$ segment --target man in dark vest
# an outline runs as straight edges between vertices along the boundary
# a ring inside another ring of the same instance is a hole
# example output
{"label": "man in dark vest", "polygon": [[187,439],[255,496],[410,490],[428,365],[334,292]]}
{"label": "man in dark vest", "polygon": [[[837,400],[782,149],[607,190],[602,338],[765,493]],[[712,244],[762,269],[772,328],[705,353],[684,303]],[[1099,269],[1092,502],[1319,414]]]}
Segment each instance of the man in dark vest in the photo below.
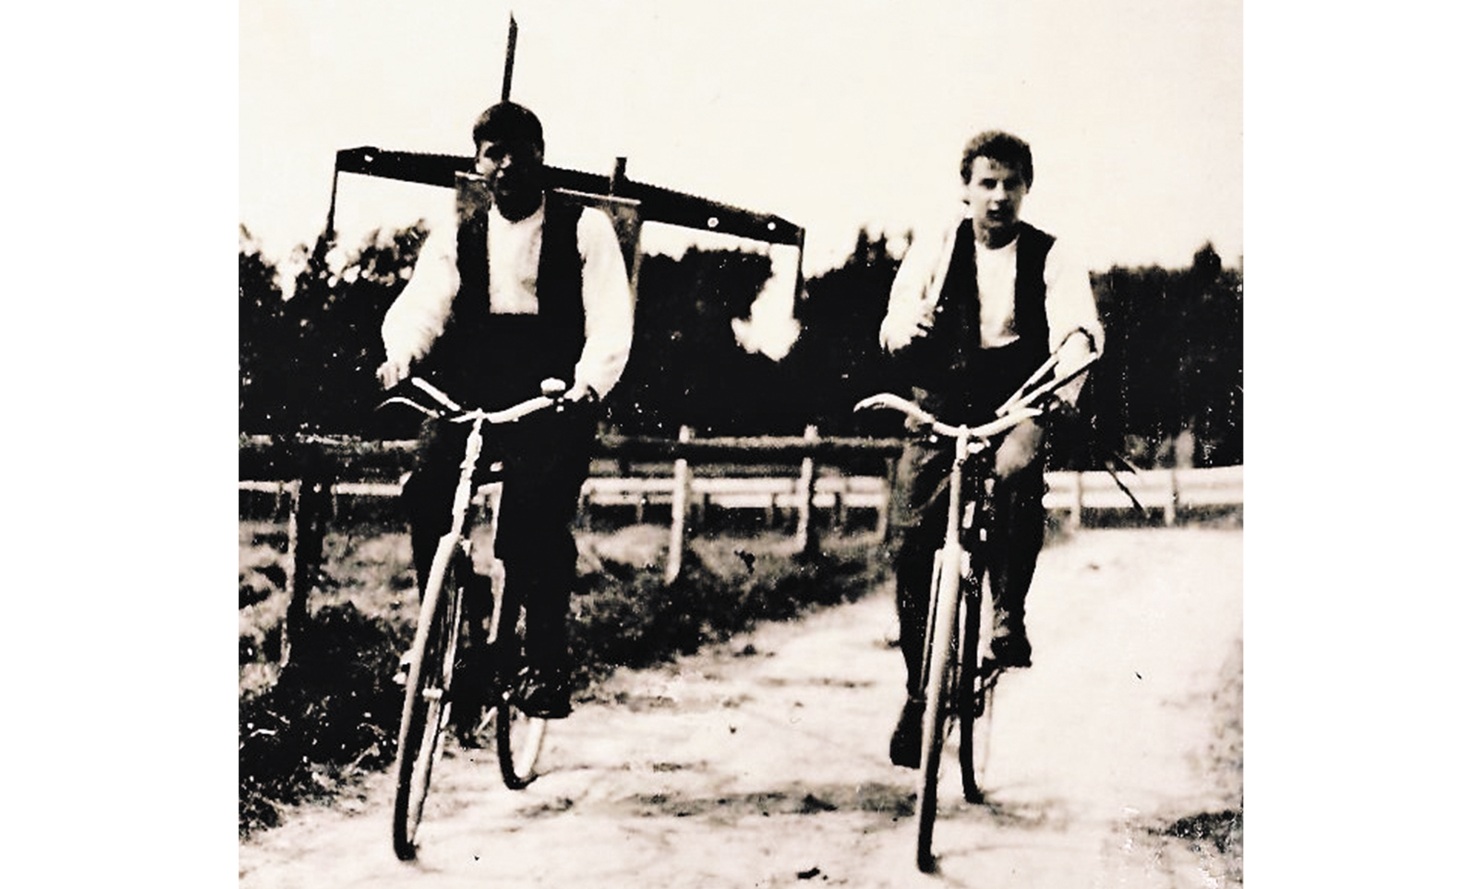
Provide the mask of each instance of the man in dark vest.
{"label": "man in dark vest", "polygon": [[[568,383],[565,410],[540,414],[495,432],[494,454],[505,466],[494,554],[504,566],[506,592],[525,603],[528,671],[516,694],[522,708],[535,717],[559,718],[569,714],[570,666],[565,627],[576,557],[571,529],[595,434],[596,403],[610,392],[625,367],[632,339],[633,299],[617,236],[608,217],[545,188],[543,128],[534,114],[519,104],[504,101],[486,110],[473,127],[476,179],[460,183],[452,217],[433,223],[406,288],[388,311],[381,330],[387,358],[377,372],[383,386],[392,387],[413,372],[428,373],[461,404],[497,409],[540,394],[541,380],[554,377]],[[447,531],[466,431],[425,426],[418,465],[402,491],[412,526],[413,557],[421,590],[425,588],[438,538]]]}
{"label": "man in dark vest", "polygon": [[[1077,264],[1055,238],[1019,220],[1020,205],[1034,178],[1030,146],[1011,134],[990,130],[971,139],[964,150],[960,171],[966,210],[941,231],[915,238],[894,280],[880,339],[911,384],[918,403],[946,422],[978,424],[992,419],[993,411],[1054,353],[1065,368],[1100,350],[1103,338],[1085,265]],[[909,692],[889,748],[893,763],[917,767],[924,705],[923,649],[934,552],[943,544],[947,504],[946,480],[952,460],[952,450],[912,439],[904,451],[892,504],[893,522],[901,533],[897,555],[897,610]],[[990,643],[994,656],[1007,667],[1028,667],[1032,652],[1024,624],[1025,602],[1044,534],[1043,420],[1035,419],[1012,429],[991,459],[994,484],[989,536],[990,572],[1000,612]],[[1073,404],[1081,387],[1077,379],[1060,392],[1062,399]]]}

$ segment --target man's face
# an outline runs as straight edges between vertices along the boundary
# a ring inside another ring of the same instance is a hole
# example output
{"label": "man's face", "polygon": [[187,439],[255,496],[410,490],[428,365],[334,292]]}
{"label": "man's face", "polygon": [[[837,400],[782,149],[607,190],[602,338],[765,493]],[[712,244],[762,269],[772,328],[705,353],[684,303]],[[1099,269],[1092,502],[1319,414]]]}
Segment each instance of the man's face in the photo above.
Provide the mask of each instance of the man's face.
{"label": "man's face", "polygon": [[1028,188],[1019,172],[1014,168],[994,159],[979,156],[973,159],[969,178],[964,187],[964,196],[978,237],[990,247],[1001,247],[1012,241],[1017,232],[1020,206]]}
{"label": "man's face", "polygon": [[527,140],[500,140],[478,142],[475,158],[475,171],[488,181],[497,206],[506,218],[517,219],[525,217],[538,206],[543,189],[543,153],[539,146]]}

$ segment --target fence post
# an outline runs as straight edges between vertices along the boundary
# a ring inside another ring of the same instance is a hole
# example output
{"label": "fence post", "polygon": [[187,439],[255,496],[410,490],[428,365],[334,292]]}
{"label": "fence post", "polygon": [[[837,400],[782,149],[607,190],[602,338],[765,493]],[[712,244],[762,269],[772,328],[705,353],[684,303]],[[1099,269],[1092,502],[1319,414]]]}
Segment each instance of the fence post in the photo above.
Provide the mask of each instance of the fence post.
{"label": "fence post", "polygon": [[877,523],[875,531],[875,538],[881,542],[885,542],[889,539],[891,507],[898,470],[899,458],[886,458],[886,465],[884,498],[877,515]]}
{"label": "fence post", "polygon": [[1073,531],[1079,529],[1081,525],[1084,494],[1084,474],[1080,471],[1074,471],[1072,475],[1073,498],[1068,523],[1068,529]]}
{"label": "fence post", "polygon": [[290,522],[294,505],[295,489],[294,482],[288,481],[279,481],[274,497],[274,503],[272,519],[275,523],[281,516]]}
{"label": "fence post", "polygon": [[[668,555],[665,573],[665,582],[671,584],[679,578],[685,555],[685,543],[690,485],[690,472],[687,459],[680,457],[674,461],[674,482],[671,507],[671,524]],[[680,426],[678,441],[684,443],[691,440],[693,432],[690,426]]]}
{"label": "fence post", "polygon": [[[817,529],[814,525],[812,508],[816,481],[816,470],[814,458],[810,455],[804,457],[802,462],[798,487],[799,501],[795,543],[801,555],[814,555],[817,550]],[[804,440],[811,443],[819,440],[818,426],[809,423],[804,432]]]}
{"label": "fence post", "polygon": [[280,636],[280,667],[287,667],[290,661],[293,638],[297,635],[307,618],[307,602],[320,570],[326,521],[331,505],[333,479],[318,460],[311,458],[304,465],[301,479],[294,483],[288,529],[289,581],[289,600]]}
{"label": "fence post", "polygon": [[1170,490],[1169,499],[1164,511],[1164,522],[1165,526],[1175,525],[1176,519],[1179,495],[1175,468],[1169,468],[1168,473]]}

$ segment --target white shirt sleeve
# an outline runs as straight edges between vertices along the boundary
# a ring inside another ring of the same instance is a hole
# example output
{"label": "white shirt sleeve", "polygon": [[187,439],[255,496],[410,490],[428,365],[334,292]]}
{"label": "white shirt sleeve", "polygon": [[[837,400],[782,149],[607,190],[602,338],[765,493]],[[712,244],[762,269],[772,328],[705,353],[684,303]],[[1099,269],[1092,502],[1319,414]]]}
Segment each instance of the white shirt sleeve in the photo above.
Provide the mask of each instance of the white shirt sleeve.
{"label": "white shirt sleeve", "polygon": [[[1097,312],[1087,267],[1072,251],[1063,247],[1058,239],[1047,254],[1045,268],[1046,306],[1051,352],[1059,354],[1058,368],[1076,367],[1091,354],[1100,354],[1104,347],[1104,331]],[[1063,386],[1058,395],[1067,402],[1074,404],[1084,385],[1085,375]]]}
{"label": "white shirt sleeve", "polygon": [[912,340],[917,324],[928,316],[928,311],[937,301],[956,230],[955,226],[944,236],[938,231],[918,237],[911,243],[893,280],[886,313],[880,329],[880,343],[887,351],[896,352]]}
{"label": "white shirt sleeve", "polygon": [[614,228],[604,212],[589,207],[582,211],[577,228],[577,244],[582,263],[582,295],[585,317],[585,345],[575,368],[572,384],[573,391],[589,386],[599,397],[606,397],[619,380],[629,356],[633,334],[634,300],[621,250]]}
{"label": "white shirt sleeve", "polygon": [[418,255],[410,280],[386,313],[381,329],[387,359],[409,364],[425,357],[436,339],[444,330],[459,283],[455,257],[456,253],[455,226],[444,224],[432,228]]}

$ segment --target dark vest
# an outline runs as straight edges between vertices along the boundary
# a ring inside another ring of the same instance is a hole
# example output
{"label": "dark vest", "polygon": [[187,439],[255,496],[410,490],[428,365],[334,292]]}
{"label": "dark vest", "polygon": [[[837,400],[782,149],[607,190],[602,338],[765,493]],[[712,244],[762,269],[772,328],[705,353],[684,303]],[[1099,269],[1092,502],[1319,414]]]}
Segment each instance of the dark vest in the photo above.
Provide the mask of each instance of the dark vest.
{"label": "dark vest", "polygon": [[577,245],[577,224],[582,205],[547,192],[536,286],[538,313],[531,315],[491,314],[488,239],[488,208],[461,212],[456,245],[456,262],[460,283],[446,327],[430,359],[436,375],[455,397],[483,407],[496,408],[539,394],[539,381],[552,376],[569,383],[585,342],[585,312],[582,297],[581,260]]}
{"label": "dark vest", "polygon": [[981,347],[979,298],[976,277],[975,240],[971,221],[964,219],[957,230],[932,332],[913,347],[913,382],[925,395],[931,409],[947,421],[981,423],[991,418],[993,412],[1050,354],[1044,273],[1046,257],[1056,238],[1022,222],[1017,240],[1013,325],[1019,339],[1009,345],[988,349]]}

